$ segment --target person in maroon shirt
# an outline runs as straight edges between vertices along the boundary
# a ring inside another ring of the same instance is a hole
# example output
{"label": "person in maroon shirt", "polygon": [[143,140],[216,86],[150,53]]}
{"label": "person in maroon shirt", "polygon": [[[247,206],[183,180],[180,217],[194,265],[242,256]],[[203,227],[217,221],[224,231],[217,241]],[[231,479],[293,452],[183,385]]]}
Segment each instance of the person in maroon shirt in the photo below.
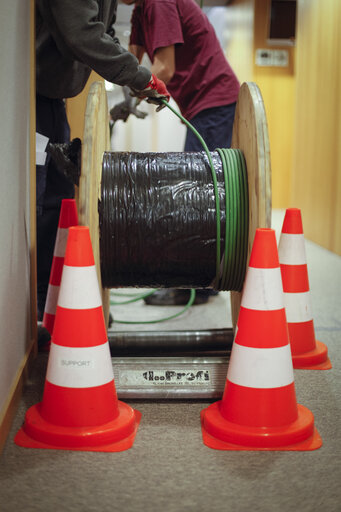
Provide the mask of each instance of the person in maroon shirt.
{"label": "person in maroon shirt", "polygon": [[[194,0],[122,0],[126,4],[135,4],[131,20],[130,50],[140,61],[146,52],[152,64],[150,71],[166,84],[168,91],[177,103],[182,114],[196,129],[204,139],[210,151],[220,148],[228,148],[231,144],[235,108],[240,86],[237,78],[223,52],[214,30],[207,17]],[[151,304],[177,304],[187,302],[190,292],[182,290],[161,290],[144,301]],[[192,131],[187,129],[184,151],[203,151],[202,145]],[[210,290],[197,290],[196,303],[206,302],[210,294]]]}
{"label": "person in maroon shirt", "polygon": [[[183,116],[190,121],[203,137],[210,150],[220,147],[229,147],[231,140],[234,112],[239,90],[239,82],[223,52],[214,30],[207,17],[194,0],[122,0],[126,4],[135,4],[131,22],[132,26],[129,50],[141,60],[145,51],[152,63],[151,71],[166,84],[168,90],[178,105]],[[184,150],[202,150],[201,146],[192,142],[189,147],[188,132]]]}

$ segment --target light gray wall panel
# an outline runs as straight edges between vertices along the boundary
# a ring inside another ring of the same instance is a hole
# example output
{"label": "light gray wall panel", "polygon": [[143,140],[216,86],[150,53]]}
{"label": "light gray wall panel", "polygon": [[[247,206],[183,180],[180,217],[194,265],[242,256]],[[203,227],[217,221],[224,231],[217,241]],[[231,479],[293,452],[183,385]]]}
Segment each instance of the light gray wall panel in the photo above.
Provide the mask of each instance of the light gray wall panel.
{"label": "light gray wall panel", "polygon": [[29,229],[30,225],[29,206],[29,122],[30,100],[29,95],[30,73],[30,1],[12,0],[8,2],[1,0],[0,33],[0,202],[0,310],[1,314],[0,327],[0,413],[3,408],[19,368],[27,349],[30,315],[30,290]]}

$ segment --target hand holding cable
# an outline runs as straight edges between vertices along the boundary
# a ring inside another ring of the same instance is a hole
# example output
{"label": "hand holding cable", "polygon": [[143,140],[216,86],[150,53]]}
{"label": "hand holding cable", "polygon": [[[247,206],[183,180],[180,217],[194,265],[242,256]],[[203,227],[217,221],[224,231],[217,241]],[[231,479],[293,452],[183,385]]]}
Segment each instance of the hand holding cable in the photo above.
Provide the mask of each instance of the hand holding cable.
{"label": "hand holding cable", "polygon": [[164,82],[156,77],[153,73],[152,77],[147,86],[142,90],[138,90],[132,89],[132,95],[137,97],[141,99],[145,99],[149,103],[157,104],[159,106],[155,111],[159,111],[166,106],[163,101],[169,102],[170,98],[170,94],[168,91]]}

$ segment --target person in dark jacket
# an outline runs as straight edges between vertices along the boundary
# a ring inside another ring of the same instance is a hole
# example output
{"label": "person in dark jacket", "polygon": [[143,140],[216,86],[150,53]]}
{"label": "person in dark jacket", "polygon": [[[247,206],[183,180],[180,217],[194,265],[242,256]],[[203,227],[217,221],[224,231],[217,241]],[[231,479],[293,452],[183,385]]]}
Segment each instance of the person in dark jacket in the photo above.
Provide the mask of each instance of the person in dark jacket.
{"label": "person in dark jacket", "polygon": [[[74,97],[82,91],[93,69],[107,81],[123,86],[129,86],[136,96],[158,103],[163,98],[169,99],[168,92],[163,82],[155,77],[147,68],[140,66],[137,58],[121,46],[115,35],[114,25],[116,18],[117,0],[36,0],[36,132],[47,137],[50,143],[67,143],[70,139],[70,131],[65,110],[64,99]],[[74,198],[74,184],[55,166],[48,153],[45,163],[37,166],[37,272],[38,320],[42,320],[45,304],[62,198]]]}

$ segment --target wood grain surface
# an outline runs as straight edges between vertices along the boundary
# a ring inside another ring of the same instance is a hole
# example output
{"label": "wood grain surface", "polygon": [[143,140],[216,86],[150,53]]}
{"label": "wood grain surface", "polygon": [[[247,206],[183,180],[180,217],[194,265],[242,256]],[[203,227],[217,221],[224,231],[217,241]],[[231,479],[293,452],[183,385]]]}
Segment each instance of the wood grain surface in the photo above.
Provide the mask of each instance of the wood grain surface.
{"label": "wood grain surface", "polygon": [[[239,149],[243,152],[246,162],[248,181],[249,207],[249,232],[247,265],[251,251],[255,232],[258,227],[271,227],[271,174],[270,151],[267,123],[263,100],[258,86],[251,82],[244,82],[240,89],[233,128],[232,147]],[[231,292],[232,323],[235,328],[237,322],[241,298],[241,292]]]}

